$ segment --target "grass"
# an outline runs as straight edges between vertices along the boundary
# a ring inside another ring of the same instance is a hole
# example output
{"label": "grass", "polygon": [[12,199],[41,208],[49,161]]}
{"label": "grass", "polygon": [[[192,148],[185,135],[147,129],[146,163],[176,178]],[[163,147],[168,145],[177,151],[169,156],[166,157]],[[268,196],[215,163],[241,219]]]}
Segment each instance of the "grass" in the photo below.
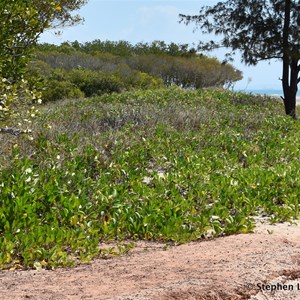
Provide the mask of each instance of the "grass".
{"label": "grass", "polygon": [[[73,101],[65,101],[45,106],[33,128],[34,139],[30,141],[17,137],[2,136],[2,171],[0,175],[0,268],[52,268],[77,264],[78,260],[87,261],[97,256],[105,255],[105,250],[99,249],[99,242],[114,240],[118,242],[141,239],[169,241],[180,243],[209,237],[251,232],[255,225],[254,216],[267,215],[271,222],[291,221],[299,217],[300,181],[299,141],[300,137],[299,122],[283,116],[281,104],[270,98],[218,90],[186,91],[176,88],[153,91],[129,92]],[[119,247],[119,253],[127,252],[132,244]]]}

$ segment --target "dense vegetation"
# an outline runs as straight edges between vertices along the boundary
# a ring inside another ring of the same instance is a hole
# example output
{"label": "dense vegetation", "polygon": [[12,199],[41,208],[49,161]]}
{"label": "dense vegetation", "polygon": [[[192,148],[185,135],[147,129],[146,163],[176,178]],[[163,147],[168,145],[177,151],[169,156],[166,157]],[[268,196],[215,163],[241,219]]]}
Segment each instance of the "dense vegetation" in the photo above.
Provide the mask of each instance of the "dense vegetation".
{"label": "dense vegetation", "polygon": [[77,42],[65,42],[59,46],[48,44],[41,44],[36,47],[35,58],[28,67],[34,82],[38,79],[43,82],[47,89],[43,91],[43,101],[54,101],[65,98],[75,98],[81,96],[89,97],[106,93],[117,92],[135,89],[153,89],[175,85],[185,88],[194,89],[216,86],[220,87],[229,86],[242,78],[241,73],[229,64],[222,63],[215,59],[196,53],[196,50],[185,44],[165,43],[160,41],[149,43],[141,43],[133,45],[125,41],[116,42],[95,40],[96,41],[81,44]]}
{"label": "dense vegetation", "polygon": [[268,216],[271,222],[290,220],[299,216],[300,180],[299,142],[300,138],[299,122],[280,114],[281,105],[273,99],[218,90],[204,90],[188,91],[174,87],[173,88],[108,94],[87,99],[61,101],[44,106],[37,122],[32,125],[33,140],[25,140],[20,136],[1,135],[0,214],[0,267],[5,268],[49,268],[74,264],[78,259],[88,260],[98,255],[108,255],[112,252],[127,251],[132,244],[120,246],[118,250],[99,250],[99,241],[116,241],[121,244],[126,239],[144,239],[183,242],[203,238],[251,231],[254,226],[254,216]]}

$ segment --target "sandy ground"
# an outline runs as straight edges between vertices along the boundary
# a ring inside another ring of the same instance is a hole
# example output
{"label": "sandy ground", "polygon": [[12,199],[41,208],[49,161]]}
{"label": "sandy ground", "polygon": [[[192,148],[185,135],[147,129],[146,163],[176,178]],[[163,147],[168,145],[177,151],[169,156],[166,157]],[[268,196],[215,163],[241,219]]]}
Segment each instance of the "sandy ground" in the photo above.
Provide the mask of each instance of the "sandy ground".
{"label": "sandy ground", "polygon": [[116,257],[109,259],[98,259],[89,264],[82,264],[75,268],[65,269],[58,269],[54,271],[41,270],[19,271],[0,271],[0,299],[6,300],[31,299],[39,300],[54,299],[113,299],[117,300],[176,299],[200,299],[224,299],[228,300],[243,299],[261,300],[300,299],[300,243],[300,226],[285,224],[274,225],[259,224],[255,233],[251,234],[244,234],[219,238],[207,241],[199,241],[177,246],[169,246],[157,243],[139,242],[131,252],[121,257]]}

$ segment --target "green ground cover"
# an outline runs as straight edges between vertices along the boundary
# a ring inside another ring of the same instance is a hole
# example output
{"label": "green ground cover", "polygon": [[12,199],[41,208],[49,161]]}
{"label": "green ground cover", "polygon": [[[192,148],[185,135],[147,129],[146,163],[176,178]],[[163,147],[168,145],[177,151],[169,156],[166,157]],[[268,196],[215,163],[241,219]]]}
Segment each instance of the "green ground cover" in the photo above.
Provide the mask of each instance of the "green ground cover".
{"label": "green ground cover", "polygon": [[[251,232],[255,226],[254,216],[268,216],[271,222],[291,221],[299,216],[300,182],[300,126],[298,121],[282,115],[282,104],[270,98],[218,90],[185,91],[178,88],[129,92],[78,100],[67,100],[46,105],[33,128],[33,141],[18,137],[2,137],[0,186],[0,268],[51,268],[75,264],[78,259],[85,261],[106,253],[99,248],[99,241],[124,241],[142,239],[167,241],[180,243],[209,237]],[[129,250],[130,244],[119,248],[120,252]]]}

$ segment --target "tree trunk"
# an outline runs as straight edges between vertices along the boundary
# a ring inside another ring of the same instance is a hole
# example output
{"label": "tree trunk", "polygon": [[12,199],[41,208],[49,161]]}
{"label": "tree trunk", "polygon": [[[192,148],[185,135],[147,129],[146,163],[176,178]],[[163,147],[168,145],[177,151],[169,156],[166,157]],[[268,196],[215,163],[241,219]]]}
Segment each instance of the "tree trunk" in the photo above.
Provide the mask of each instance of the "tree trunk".
{"label": "tree trunk", "polygon": [[290,91],[286,92],[284,91],[285,96],[284,97],[283,102],[284,100],[285,111],[286,115],[290,116],[295,119],[297,118],[296,113],[296,97],[290,96],[286,96],[286,94],[290,94]]}
{"label": "tree trunk", "polygon": [[289,41],[290,28],[291,10],[291,0],[285,0],[285,6],[284,23],[282,40],[283,52],[283,59],[282,57],[283,62],[282,83],[284,97],[282,98],[284,102],[285,110],[286,114],[296,119],[296,101],[298,78],[298,72],[299,74],[298,65],[298,60],[292,58],[291,51]]}
{"label": "tree trunk", "polygon": [[296,118],[296,100],[298,88],[297,89],[298,79],[298,70],[297,61],[295,61],[291,63],[288,61],[290,60],[287,56],[287,58],[283,60],[283,69],[282,84],[284,97],[282,98],[284,102],[285,110],[286,114],[294,118]]}

